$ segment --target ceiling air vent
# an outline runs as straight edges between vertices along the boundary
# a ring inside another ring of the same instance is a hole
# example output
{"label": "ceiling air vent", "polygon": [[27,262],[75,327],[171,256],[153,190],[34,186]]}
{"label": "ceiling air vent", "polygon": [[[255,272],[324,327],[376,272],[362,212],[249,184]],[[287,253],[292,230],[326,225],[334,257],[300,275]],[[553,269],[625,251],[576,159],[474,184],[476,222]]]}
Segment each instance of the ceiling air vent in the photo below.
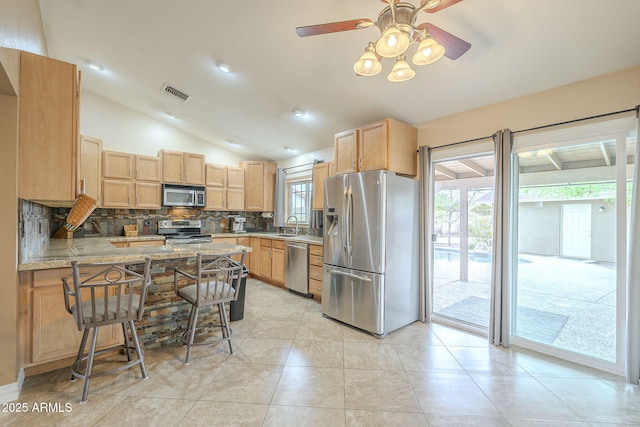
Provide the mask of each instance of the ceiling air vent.
{"label": "ceiling air vent", "polygon": [[189,95],[177,89],[171,85],[167,83],[165,83],[162,89],[162,92],[180,102],[185,102],[189,99]]}

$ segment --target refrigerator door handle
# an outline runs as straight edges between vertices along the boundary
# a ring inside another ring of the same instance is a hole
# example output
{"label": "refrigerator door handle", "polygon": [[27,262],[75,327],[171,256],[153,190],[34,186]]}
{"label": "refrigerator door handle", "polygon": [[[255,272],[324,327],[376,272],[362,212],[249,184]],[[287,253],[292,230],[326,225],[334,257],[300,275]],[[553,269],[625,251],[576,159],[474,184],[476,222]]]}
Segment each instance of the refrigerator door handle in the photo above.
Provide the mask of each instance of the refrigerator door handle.
{"label": "refrigerator door handle", "polygon": [[347,241],[348,255],[351,259],[353,246],[352,244],[354,242],[352,241],[353,235],[353,193],[351,185],[348,192],[348,219],[349,223]]}
{"label": "refrigerator door handle", "polygon": [[329,270],[329,273],[332,274],[340,275],[359,280],[365,282],[372,282],[371,278],[364,276],[357,275],[352,273],[345,272],[337,270]]}
{"label": "refrigerator door handle", "polygon": [[343,252],[347,257],[347,235],[348,229],[347,229],[349,225],[347,221],[348,209],[348,188],[345,188],[343,195],[342,214],[340,220],[342,221],[341,232],[341,237]]}

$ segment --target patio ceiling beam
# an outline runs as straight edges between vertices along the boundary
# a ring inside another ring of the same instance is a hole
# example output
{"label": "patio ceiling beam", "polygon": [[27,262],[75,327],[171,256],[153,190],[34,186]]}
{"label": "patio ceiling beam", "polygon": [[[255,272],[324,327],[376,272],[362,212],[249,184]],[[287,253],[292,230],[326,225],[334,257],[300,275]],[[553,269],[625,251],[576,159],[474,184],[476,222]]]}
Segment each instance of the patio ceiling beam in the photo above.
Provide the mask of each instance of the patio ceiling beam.
{"label": "patio ceiling beam", "polygon": [[457,174],[454,172],[440,165],[436,164],[435,166],[435,170],[436,172],[449,178],[450,179],[457,179]]}
{"label": "patio ceiling beam", "polygon": [[562,170],[563,166],[562,162],[555,153],[550,150],[548,150],[544,152],[544,156],[552,163],[557,170]]}
{"label": "patio ceiling beam", "polygon": [[605,142],[599,142],[599,146],[603,156],[605,163],[607,166],[611,166],[611,159],[604,143]]}
{"label": "patio ceiling beam", "polygon": [[458,160],[457,162],[470,170],[480,176],[487,176],[487,171],[479,165],[476,163],[470,160]]}

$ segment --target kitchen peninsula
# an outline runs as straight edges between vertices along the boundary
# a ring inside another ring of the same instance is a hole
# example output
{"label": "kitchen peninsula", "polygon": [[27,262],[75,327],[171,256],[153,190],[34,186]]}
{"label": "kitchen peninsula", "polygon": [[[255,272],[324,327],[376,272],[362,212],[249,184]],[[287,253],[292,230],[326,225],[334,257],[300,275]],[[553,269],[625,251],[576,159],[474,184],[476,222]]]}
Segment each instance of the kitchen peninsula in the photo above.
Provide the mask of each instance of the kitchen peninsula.
{"label": "kitchen peninsula", "polygon": [[[174,267],[187,271],[194,269],[196,254],[225,255],[245,250],[249,253],[252,248],[225,242],[212,242],[182,245],[162,245],[159,236],[143,236],[134,238],[120,237],[67,239],[50,239],[35,253],[19,264],[21,309],[19,327],[21,366],[27,369],[27,375],[67,366],[77,350],[81,334],[75,327],[72,317],[65,311],[61,277],[70,275],[72,260],[87,263],[112,262],[125,262],[147,256],[152,257],[151,280],[145,304],[144,318],[137,324],[140,341],[147,348],[154,347],[178,341],[188,322],[189,308],[175,295],[173,281]],[[98,339],[98,347],[108,347],[122,340],[122,330],[114,325],[101,329]],[[114,243],[135,241],[140,243],[147,240],[150,245],[121,247],[115,247]],[[215,317],[209,312],[207,322]]]}

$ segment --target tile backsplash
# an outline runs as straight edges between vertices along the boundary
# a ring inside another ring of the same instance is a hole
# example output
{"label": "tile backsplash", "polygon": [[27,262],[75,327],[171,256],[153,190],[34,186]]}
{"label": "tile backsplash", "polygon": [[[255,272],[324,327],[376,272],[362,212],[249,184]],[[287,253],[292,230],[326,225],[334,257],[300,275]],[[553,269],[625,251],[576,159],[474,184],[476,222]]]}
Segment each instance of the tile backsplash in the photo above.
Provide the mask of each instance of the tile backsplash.
{"label": "tile backsplash", "polygon": [[[157,233],[157,221],[167,219],[200,219],[202,223],[202,229],[204,233],[222,233],[228,231],[228,216],[239,212],[219,212],[205,211],[198,209],[176,208],[164,208],[156,210],[115,209],[97,208],[74,233],[74,238],[124,236],[124,225],[137,225],[139,235],[152,235]],[[20,199],[19,204],[19,246],[21,262],[39,253],[51,236],[64,224],[70,208],[50,207],[26,200]],[[279,231],[273,225],[273,220],[269,218],[263,218],[261,212],[241,212],[247,219],[247,231],[260,232],[275,232]]]}

